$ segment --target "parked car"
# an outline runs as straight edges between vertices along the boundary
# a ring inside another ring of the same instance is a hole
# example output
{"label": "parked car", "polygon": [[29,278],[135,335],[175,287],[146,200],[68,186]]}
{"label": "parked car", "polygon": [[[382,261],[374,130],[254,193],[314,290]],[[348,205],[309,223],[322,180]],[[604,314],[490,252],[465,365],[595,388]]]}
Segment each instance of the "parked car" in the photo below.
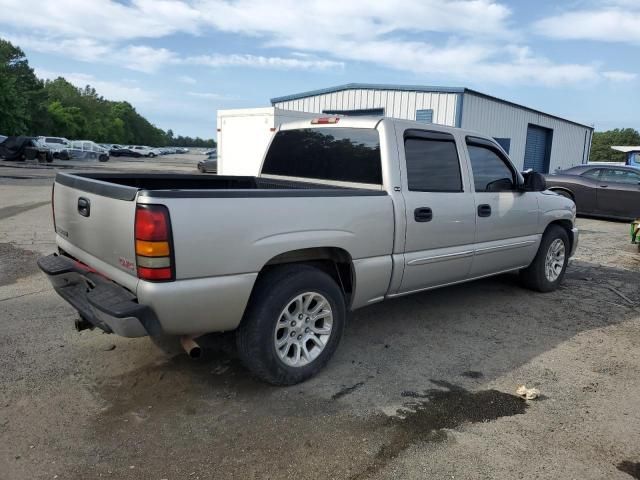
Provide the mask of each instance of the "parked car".
{"label": "parked car", "polygon": [[70,157],[68,150],[70,148],[71,142],[67,139],[63,137],[40,136],[35,138],[38,145],[51,151],[53,158],[57,159],[68,160]]}
{"label": "parked car", "polygon": [[10,161],[17,161],[32,160],[36,159],[40,161],[45,161],[49,163],[53,161],[53,155],[50,149],[41,145],[35,137],[21,136],[8,136],[0,144],[0,158]]}
{"label": "parked car", "polygon": [[159,154],[152,148],[147,146],[146,146],[135,145],[127,147],[141,154],[141,156],[150,157],[155,157]]}
{"label": "parked car", "polygon": [[115,148],[110,151],[110,155],[114,157],[119,157],[123,156],[128,157],[139,158],[143,156],[141,152],[132,149],[128,147],[121,147],[119,148]]}
{"label": "parked car", "polygon": [[234,331],[240,359],[256,376],[272,384],[293,384],[311,377],[323,367],[335,351],[345,328],[346,312],[387,299],[510,271],[520,271],[524,285],[543,293],[557,289],[578,243],[574,202],[546,190],[541,173],[520,174],[494,139],[474,132],[420,122],[371,117],[332,117],[281,125],[267,150],[259,177],[168,174],[57,173],[53,194],[54,223],[59,252],[39,259],[38,265],[48,276],[56,291],[80,313],[79,329],[95,327],[127,337],[150,335],[155,340],[182,335],[182,344],[191,355],[200,352],[194,339],[203,333]]}
{"label": "parked car", "polygon": [[640,216],[640,170],[634,167],[613,165],[595,164],[588,164],[574,167],[545,177],[549,189],[572,200],[576,203],[577,213],[587,215],[626,220],[631,220]]}
{"label": "parked car", "polygon": [[190,150],[188,148],[182,147],[175,147],[175,153],[181,154],[188,153]]}
{"label": "parked car", "polygon": [[105,162],[109,160],[109,151],[92,141],[88,140],[75,140],[71,142],[68,151],[71,159],[78,160],[98,160],[101,162]]}
{"label": "parked car", "polygon": [[211,156],[204,160],[197,163],[197,169],[202,173],[217,173],[217,157]]}
{"label": "parked car", "polygon": [[207,156],[216,155],[217,157],[217,148],[213,148],[213,149],[203,151],[202,154],[203,154]]}
{"label": "parked car", "polygon": [[4,140],[5,140],[9,137],[2,135],[0,135],[0,143],[4,142]]}

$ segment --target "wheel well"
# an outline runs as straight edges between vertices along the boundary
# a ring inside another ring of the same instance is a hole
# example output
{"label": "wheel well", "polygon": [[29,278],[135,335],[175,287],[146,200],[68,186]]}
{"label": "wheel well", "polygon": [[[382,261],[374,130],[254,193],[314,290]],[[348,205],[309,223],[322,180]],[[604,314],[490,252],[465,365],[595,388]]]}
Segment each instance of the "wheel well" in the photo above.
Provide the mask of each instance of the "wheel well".
{"label": "wheel well", "polygon": [[574,242],[572,227],[573,229],[573,223],[569,220],[555,220],[546,227],[545,232],[553,225],[557,225],[563,228],[566,232],[568,236],[570,243],[570,250],[572,250]]}
{"label": "wheel well", "polygon": [[572,191],[567,188],[561,187],[552,187],[548,189],[555,192],[559,192],[561,191],[567,193],[571,198],[571,199],[575,201],[575,197]]}
{"label": "wheel well", "polygon": [[280,265],[288,264],[301,263],[312,265],[330,275],[340,287],[345,295],[345,301],[348,306],[353,293],[354,281],[354,275],[353,264],[351,256],[346,250],[335,247],[317,247],[286,252],[278,255],[267,262],[260,272],[258,278],[270,270]]}

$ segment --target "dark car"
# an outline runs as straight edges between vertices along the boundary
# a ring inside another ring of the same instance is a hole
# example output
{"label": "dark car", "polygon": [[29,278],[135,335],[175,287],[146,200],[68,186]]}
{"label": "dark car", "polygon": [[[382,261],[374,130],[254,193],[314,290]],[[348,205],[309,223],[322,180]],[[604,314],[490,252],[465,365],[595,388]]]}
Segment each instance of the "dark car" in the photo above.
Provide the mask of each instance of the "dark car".
{"label": "dark car", "polygon": [[9,136],[0,143],[0,159],[11,161],[20,161],[37,159],[40,161],[53,162],[53,155],[50,149],[39,145],[36,138],[24,136]]}
{"label": "dark car", "polygon": [[138,158],[143,156],[141,153],[129,148],[114,148],[116,149],[111,149],[109,152],[110,156],[117,157],[124,156]]}
{"label": "dark car", "polygon": [[592,165],[577,166],[551,175],[545,176],[548,189],[573,200],[576,205],[578,214],[606,217],[627,220],[636,218],[640,216],[640,170],[632,167],[613,165]]}
{"label": "dark car", "polygon": [[214,158],[210,157],[205,160],[198,162],[197,169],[202,173],[217,173],[217,158],[213,157]]}

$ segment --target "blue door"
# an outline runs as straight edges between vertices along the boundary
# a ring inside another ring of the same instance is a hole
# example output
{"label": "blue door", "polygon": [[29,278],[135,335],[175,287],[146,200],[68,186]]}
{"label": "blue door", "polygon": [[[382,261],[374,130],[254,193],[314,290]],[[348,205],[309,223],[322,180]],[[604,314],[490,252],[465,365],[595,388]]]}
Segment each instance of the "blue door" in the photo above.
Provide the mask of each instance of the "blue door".
{"label": "blue door", "polygon": [[551,149],[552,131],[553,130],[533,125],[528,125],[524,161],[524,170],[531,169],[536,172],[545,173],[549,173],[549,166]]}

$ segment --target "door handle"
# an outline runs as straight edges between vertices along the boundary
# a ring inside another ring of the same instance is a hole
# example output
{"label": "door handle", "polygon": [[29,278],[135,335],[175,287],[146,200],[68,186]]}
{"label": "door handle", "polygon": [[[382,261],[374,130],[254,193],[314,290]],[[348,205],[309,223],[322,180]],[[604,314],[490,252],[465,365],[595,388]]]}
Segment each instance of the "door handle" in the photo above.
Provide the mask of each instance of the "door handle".
{"label": "door handle", "polygon": [[478,216],[481,217],[487,217],[491,216],[491,206],[487,204],[480,204],[482,205],[478,205],[477,210]]}
{"label": "door handle", "polygon": [[427,207],[419,207],[421,208],[416,208],[414,211],[414,218],[416,222],[428,222],[432,220],[433,218],[433,213],[431,208]]}
{"label": "door handle", "polygon": [[89,217],[90,215],[90,200],[86,198],[82,197],[81,196],[78,200],[77,209],[79,214],[85,217]]}

